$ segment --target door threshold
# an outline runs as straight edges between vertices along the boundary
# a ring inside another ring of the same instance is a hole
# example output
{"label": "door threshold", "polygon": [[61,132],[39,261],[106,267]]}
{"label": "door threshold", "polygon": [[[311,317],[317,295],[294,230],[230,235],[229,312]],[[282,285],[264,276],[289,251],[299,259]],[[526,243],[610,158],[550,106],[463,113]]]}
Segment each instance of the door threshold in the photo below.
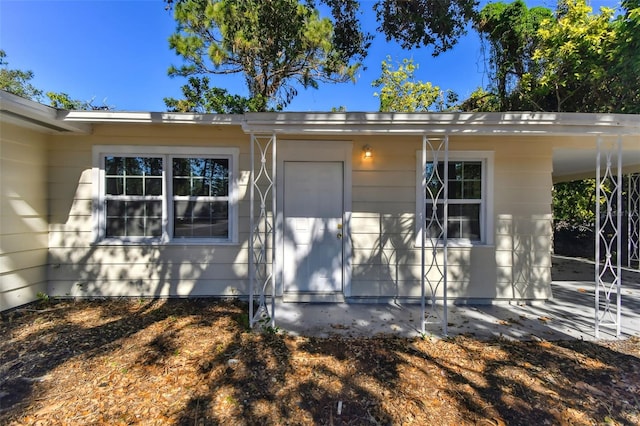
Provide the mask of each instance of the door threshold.
{"label": "door threshold", "polygon": [[298,303],[345,303],[346,300],[343,293],[287,293],[285,292],[282,297],[283,302]]}

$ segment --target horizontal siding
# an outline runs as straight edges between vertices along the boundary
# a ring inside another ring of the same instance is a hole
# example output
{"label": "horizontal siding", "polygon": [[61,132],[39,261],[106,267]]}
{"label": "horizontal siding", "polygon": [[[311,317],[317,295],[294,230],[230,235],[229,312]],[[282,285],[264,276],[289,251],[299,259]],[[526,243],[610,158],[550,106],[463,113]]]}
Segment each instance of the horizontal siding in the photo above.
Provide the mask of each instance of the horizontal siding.
{"label": "horizontal siding", "polygon": [[[450,152],[470,150],[494,152],[494,246],[450,247],[448,255],[449,296],[453,298],[527,298],[547,298],[550,281],[550,263],[551,148],[551,144],[541,138],[461,137],[449,137]],[[350,229],[353,248],[352,297],[420,297],[421,251],[416,245],[416,155],[422,149],[421,138],[399,138],[390,145],[388,137],[364,137],[354,140],[354,146],[369,144],[374,152],[373,161],[362,160],[360,151],[354,148],[353,167],[353,215]],[[429,278],[438,280],[439,274],[430,274]],[[427,249],[427,263],[432,253]],[[507,216],[511,221],[498,220]],[[440,265],[443,259],[438,255]]]}
{"label": "horizontal siding", "polygon": [[161,280],[140,278],[127,281],[120,280],[110,281],[99,278],[91,278],[86,280],[82,279],[61,281],[50,281],[48,285],[49,294],[62,297],[178,297],[205,297],[209,296],[228,297],[245,295],[248,293],[246,280],[211,280],[186,278]]}
{"label": "horizontal siding", "polygon": [[[227,295],[246,292],[248,231],[249,227],[248,179],[249,173],[249,137],[236,126],[202,126],[110,125],[97,125],[90,136],[56,136],[50,148],[49,187],[50,225],[50,291],[56,294],[91,295]],[[174,244],[155,246],[93,245],[91,148],[94,144],[155,146],[162,145],[240,147],[240,163],[239,244],[230,246],[196,246]],[[543,138],[485,137],[450,137],[450,151],[485,150],[494,152],[494,245],[450,248],[448,258],[451,297],[470,298],[545,298],[550,280],[550,260],[551,144]],[[421,250],[415,246],[416,172],[416,152],[421,150],[422,138],[414,136],[348,136],[353,145],[351,219],[348,230],[352,247],[352,296],[369,297],[418,296],[420,292]],[[364,161],[360,147],[367,144],[373,148],[373,159]]]}
{"label": "horizontal siding", "polygon": [[[49,290],[52,295],[89,296],[93,295],[116,296],[228,296],[246,293],[246,282],[248,273],[247,246],[249,223],[248,181],[249,155],[249,137],[238,128],[208,126],[96,125],[91,136],[57,136],[50,148],[49,187],[50,223],[49,227],[50,265],[48,270]],[[146,146],[239,147],[241,151],[239,185],[239,244],[227,245],[192,245],[175,243],[158,245],[111,245],[94,243],[92,207],[93,200],[92,145],[139,145],[143,153]]]}
{"label": "horizontal siding", "polygon": [[[37,285],[46,281],[46,269],[40,264],[35,266],[18,269],[14,269],[11,271],[0,274],[0,280],[3,292],[12,291],[19,289],[25,289],[32,285]],[[46,257],[44,259],[46,262]]]}
{"label": "horizontal siding", "polygon": [[46,167],[47,161],[46,145],[47,136],[7,123],[3,123],[0,136],[0,311],[24,304],[36,300],[38,292],[46,291],[46,271],[48,242],[47,229]]}
{"label": "horizontal siding", "polygon": [[17,251],[5,254],[0,254],[0,274],[10,273],[10,272],[32,268],[40,267],[47,262],[48,250],[44,247],[39,249],[33,249],[26,251]]}

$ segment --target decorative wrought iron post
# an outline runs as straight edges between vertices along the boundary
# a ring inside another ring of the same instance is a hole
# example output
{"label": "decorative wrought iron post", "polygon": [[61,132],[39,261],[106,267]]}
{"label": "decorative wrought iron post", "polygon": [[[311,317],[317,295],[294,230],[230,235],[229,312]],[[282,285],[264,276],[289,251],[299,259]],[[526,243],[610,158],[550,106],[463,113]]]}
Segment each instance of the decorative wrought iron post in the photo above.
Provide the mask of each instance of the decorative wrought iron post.
{"label": "decorative wrought iron post", "polygon": [[[275,261],[275,237],[274,226],[276,215],[276,135],[257,135],[251,134],[251,166],[249,186],[250,194],[250,225],[249,248],[249,323],[251,328],[258,322],[268,323],[271,327],[275,327],[275,300],[276,294],[274,269]],[[269,307],[267,301],[269,286],[271,290]]]}
{"label": "decorative wrought iron post", "polygon": [[[605,144],[599,136],[597,143],[596,174],[596,227],[595,256],[596,260],[595,279],[595,337],[599,338],[600,326],[616,327],[616,337],[620,337],[621,311],[621,272],[622,254],[621,249],[622,219],[622,143],[620,138],[615,142]],[[611,300],[615,295],[615,302]]]}
{"label": "decorative wrought iron post", "polygon": [[628,207],[627,211],[628,217],[628,253],[627,266],[630,268],[636,268],[640,271],[640,174],[630,174],[628,177],[628,184],[627,197]]}
{"label": "decorative wrought iron post", "polygon": [[[426,325],[441,320],[443,335],[448,335],[447,288],[447,250],[448,246],[447,233],[448,211],[448,135],[444,139],[430,140],[427,136],[423,136],[422,157],[422,193],[424,198],[422,203],[421,226],[422,241],[421,248],[421,329],[422,333],[426,333]],[[442,315],[438,312],[437,297],[438,290],[442,290]],[[430,311],[426,312],[426,297],[430,298]],[[426,295],[428,286],[430,294]],[[427,212],[427,204],[431,206]]]}

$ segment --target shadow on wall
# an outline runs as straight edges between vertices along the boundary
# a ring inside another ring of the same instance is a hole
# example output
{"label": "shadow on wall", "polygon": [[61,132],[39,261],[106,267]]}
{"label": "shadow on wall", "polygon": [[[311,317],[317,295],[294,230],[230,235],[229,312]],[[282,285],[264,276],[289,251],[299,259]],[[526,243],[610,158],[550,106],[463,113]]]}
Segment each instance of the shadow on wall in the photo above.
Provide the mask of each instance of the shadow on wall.
{"label": "shadow on wall", "polygon": [[551,218],[545,215],[533,216],[529,218],[521,218],[503,214],[498,216],[496,239],[496,257],[500,266],[498,268],[498,281],[499,293],[503,294],[505,298],[522,299],[546,299],[551,297],[550,285],[551,279]]}
{"label": "shadow on wall", "polygon": [[[53,187],[58,188],[50,197],[50,227],[48,273],[48,295],[62,297],[178,297],[201,296],[234,296],[247,293],[247,233],[240,234],[244,239],[237,244],[230,245],[140,244],[102,244],[94,242],[92,207],[93,200],[92,173],[90,169],[72,171],[78,176],[73,180],[66,169],[52,171]],[[67,175],[57,177],[56,172]]]}

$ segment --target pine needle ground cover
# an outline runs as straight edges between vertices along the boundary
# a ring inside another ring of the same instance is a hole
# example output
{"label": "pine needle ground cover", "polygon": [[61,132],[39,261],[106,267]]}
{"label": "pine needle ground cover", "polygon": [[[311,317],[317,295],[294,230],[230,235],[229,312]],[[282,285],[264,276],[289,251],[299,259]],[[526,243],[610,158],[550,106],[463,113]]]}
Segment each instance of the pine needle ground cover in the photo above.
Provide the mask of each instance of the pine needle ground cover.
{"label": "pine needle ground cover", "polygon": [[247,331],[246,303],[205,299],[200,300],[167,300],[47,301],[0,314],[0,424],[15,425],[136,424],[155,425],[272,424],[317,425],[420,424],[447,425],[640,424],[640,340],[636,338],[611,342],[556,341],[525,342],[501,340],[484,341],[466,337],[447,339],[413,339],[390,336],[355,337],[335,336],[324,338],[290,336],[278,330]]}

